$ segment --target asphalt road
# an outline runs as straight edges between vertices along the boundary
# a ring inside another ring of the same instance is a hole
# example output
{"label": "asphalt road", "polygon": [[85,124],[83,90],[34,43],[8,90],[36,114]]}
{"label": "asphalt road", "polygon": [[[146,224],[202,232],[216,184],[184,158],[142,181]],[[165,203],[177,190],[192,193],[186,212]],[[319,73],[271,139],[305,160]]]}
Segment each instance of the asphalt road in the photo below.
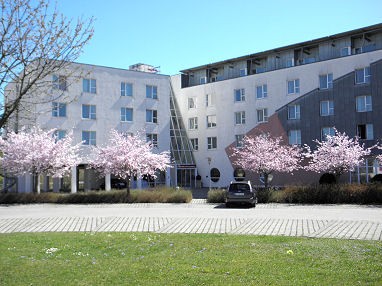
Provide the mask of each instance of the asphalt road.
{"label": "asphalt road", "polygon": [[206,204],[204,200],[194,200],[189,204],[113,204],[91,205],[62,205],[48,204],[0,206],[0,233],[27,232],[66,232],[70,231],[91,232],[111,232],[115,231],[124,232],[137,231],[167,233],[219,233],[261,235],[276,235],[314,237],[323,237],[351,239],[382,240],[382,206],[330,205],[300,205],[278,204],[259,204],[254,208],[227,208],[223,205],[215,204]]}

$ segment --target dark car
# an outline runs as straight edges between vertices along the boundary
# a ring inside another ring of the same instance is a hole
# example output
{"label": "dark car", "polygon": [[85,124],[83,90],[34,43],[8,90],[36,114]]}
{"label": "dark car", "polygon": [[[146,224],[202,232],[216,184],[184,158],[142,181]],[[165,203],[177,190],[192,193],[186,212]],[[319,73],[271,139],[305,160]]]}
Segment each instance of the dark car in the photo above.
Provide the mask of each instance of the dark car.
{"label": "dark car", "polygon": [[[126,181],[121,179],[116,178],[112,178],[111,181],[111,188],[114,189],[125,189],[127,186]],[[101,189],[105,189],[105,183],[102,183],[100,186]]]}
{"label": "dark car", "polygon": [[257,201],[256,193],[252,188],[250,181],[245,182],[243,181],[234,181],[236,182],[231,182],[228,188],[226,195],[226,206],[228,207],[234,204],[248,204],[254,207],[256,205]]}

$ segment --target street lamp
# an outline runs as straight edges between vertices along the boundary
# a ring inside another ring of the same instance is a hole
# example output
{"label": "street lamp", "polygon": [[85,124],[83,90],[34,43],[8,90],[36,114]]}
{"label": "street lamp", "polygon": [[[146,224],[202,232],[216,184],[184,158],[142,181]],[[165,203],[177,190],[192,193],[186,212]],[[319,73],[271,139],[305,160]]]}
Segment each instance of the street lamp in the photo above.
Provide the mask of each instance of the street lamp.
{"label": "street lamp", "polygon": [[210,172],[209,177],[209,191],[211,191],[211,169],[210,167],[212,159],[211,157],[207,157],[207,159],[209,167],[209,174]]}

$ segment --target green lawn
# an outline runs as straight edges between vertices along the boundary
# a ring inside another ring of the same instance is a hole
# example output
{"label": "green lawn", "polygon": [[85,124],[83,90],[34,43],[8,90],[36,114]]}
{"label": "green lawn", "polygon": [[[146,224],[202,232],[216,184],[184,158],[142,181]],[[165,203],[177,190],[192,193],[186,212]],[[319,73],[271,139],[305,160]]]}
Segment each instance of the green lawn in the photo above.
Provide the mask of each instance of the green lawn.
{"label": "green lawn", "polygon": [[0,234],[0,285],[220,285],[382,285],[382,242],[370,241],[251,236],[189,234],[120,233],[33,233],[29,234]]}

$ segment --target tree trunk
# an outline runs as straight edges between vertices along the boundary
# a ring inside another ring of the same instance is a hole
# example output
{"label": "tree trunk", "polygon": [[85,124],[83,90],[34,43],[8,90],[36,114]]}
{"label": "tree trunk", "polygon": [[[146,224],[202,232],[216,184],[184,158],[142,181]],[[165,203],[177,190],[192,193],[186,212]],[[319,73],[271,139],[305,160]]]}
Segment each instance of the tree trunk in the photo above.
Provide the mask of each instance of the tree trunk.
{"label": "tree trunk", "polygon": [[40,174],[37,174],[37,181],[36,179],[37,183],[37,193],[40,194],[41,193],[40,180]]}
{"label": "tree trunk", "polygon": [[126,179],[126,186],[127,196],[130,197],[130,177],[129,175]]}
{"label": "tree trunk", "polygon": [[266,191],[268,188],[268,178],[269,174],[268,173],[264,173],[263,175],[264,179],[264,187]]}

